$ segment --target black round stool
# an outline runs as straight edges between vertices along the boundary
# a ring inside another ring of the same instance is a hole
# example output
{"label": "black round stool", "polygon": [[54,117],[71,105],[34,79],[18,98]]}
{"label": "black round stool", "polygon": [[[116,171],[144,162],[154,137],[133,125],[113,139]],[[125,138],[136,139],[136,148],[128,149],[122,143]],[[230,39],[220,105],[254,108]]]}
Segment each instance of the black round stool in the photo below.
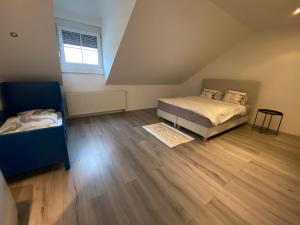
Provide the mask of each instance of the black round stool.
{"label": "black round stool", "polygon": [[260,133],[261,133],[264,126],[264,125],[267,115],[270,115],[271,116],[268,124],[267,130],[268,132],[271,122],[273,116],[281,116],[279,124],[276,132],[276,136],[277,136],[280,128],[283,117],[283,113],[278,111],[267,109],[258,109],[256,115],[255,120],[253,126],[254,128],[256,123],[257,117],[259,112],[265,114],[264,118],[263,123],[260,129]]}

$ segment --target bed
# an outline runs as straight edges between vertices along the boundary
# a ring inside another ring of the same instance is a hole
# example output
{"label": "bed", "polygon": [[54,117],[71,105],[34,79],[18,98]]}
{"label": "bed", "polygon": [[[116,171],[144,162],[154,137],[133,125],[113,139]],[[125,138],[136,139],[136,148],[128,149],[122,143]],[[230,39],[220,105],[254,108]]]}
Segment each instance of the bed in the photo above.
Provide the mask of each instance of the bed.
{"label": "bed", "polygon": [[[213,100],[209,101],[202,98],[200,96],[191,96],[183,98],[167,99],[162,99],[158,100],[158,108],[157,113],[158,117],[162,118],[174,123],[174,126],[183,127],[202,136],[205,140],[220,133],[245,123],[248,122],[251,113],[254,105],[256,104],[259,87],[259,82],[253,81],[221,79],[203,79],[201,90],[199,90],[199,95],[205,89],[212,89],[224,92],[228,90],[235,90],[248,93],[248,100],[247,105],[244,106],[231,104],[227,104],[221,101]],[[227,107],[230,113],[221,116],[214,112],[214,110],[218,110],[217,106]],[[194,109],[198,107],[206,108],[205,113],[199,114]],[[214,115],[211,116],[212,112]]]}
{"label": "bed", "polygon": [[58,124],[54,126],[45,128],[39,128],[23,131],[5,133],[0,135],[0,168],[5,176],[15,175],[51,165],[52,164],[63,163],[66,170],[70,168],[69,160],[66,142],[66,129],[64,115],[64,106],[59,82],[5,82],[0,84],[0,95],[1,99],[0,116],[0,125],[2,126],[9,118],[16,117],[18,113],[35,109],[50,109],[60,113],[61,117]]}

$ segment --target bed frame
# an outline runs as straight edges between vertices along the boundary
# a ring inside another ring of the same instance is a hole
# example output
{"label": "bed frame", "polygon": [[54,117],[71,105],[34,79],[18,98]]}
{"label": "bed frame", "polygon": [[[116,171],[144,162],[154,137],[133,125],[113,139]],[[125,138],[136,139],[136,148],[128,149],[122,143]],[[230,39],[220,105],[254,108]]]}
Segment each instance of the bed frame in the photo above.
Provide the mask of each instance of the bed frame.
{"label": "bed frame", "polygon": [[[183,127],[189,130],[202,136],[206,140],[211,137],[230,129],[236,127],[240,125],[248,122],[251,114],[251,109],[247,116],[241,117],[234,120],[229,121],[214,127],[209,128],[190,121],[168,112],[158,109],[157,112],[158,117],[162,118],[174,123],[174,126]],[[260,83],[256,81],[239,80],[221,79],[203,79],[201,88],[200,93],[204,88],[211,89],[215,89],[224,92],[230,89],[248,93],[248,105],[255,106],[257,99]]]}
{"label": "bed frame", "polygon": [[64,116],[64,106],[59,82],[5,82],[0,84],[0,125],[8,118],[15,115],[19,112],[35,109],[46,109],[51,108],[62,113],[63,122],[61,126],[40,129],[15,133],[4,134],[0,135],[0,168],[5,176],[15,175],[26,172],[53,164],[59,163],[63,163],[67,171],[70,167],[66,141],[66,130]]}

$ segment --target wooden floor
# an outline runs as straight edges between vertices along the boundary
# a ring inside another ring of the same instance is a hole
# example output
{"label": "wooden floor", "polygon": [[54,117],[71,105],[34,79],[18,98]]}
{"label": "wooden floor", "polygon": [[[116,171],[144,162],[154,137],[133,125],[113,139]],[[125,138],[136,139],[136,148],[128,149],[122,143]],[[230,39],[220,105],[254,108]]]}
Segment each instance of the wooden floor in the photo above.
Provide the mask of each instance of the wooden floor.
{"label": "wooden floor", "polygon": [[29,225],[131,225],[156,225],[167,224],[171,225],[250,224],[300,224],[300,138],[283,134],[276,136],[258,133],[247,125],[228,132],[205,143],[197,136],[196,140],[171,149],[166,146],[144,130],[141,126],[158,122],[153,109],[70,120],[68,141],[71,169],[68,173],[61,167],[51,168],[11,181],[10,186],[14,196],[20,204],[27,201],[30,205]]}

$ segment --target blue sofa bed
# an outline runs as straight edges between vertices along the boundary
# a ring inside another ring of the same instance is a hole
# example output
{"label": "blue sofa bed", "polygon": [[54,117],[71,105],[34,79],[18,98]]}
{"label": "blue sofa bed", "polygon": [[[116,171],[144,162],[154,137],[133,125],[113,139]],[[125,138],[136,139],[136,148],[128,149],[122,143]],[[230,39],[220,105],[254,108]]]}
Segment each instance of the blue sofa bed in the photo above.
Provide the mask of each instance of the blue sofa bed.
{"label": "blue sofa bed", "polygon": [[0,109],[0,125],[4,123],[7,118],[14,116],[19,112],[36,109],[54,109],[62,114],[63,120],[62,125],[57,127],[53,127],[21,132],[5,134],[0,134],[0,168],[5,176],[11,176],[26,172],[53,164],[59,163],[63,163],[67,171],[70,167],[66,141],[66,129],[64,115],[64,105],[59,82],[5,82],[0,84],[0,95],[2,106]]}

